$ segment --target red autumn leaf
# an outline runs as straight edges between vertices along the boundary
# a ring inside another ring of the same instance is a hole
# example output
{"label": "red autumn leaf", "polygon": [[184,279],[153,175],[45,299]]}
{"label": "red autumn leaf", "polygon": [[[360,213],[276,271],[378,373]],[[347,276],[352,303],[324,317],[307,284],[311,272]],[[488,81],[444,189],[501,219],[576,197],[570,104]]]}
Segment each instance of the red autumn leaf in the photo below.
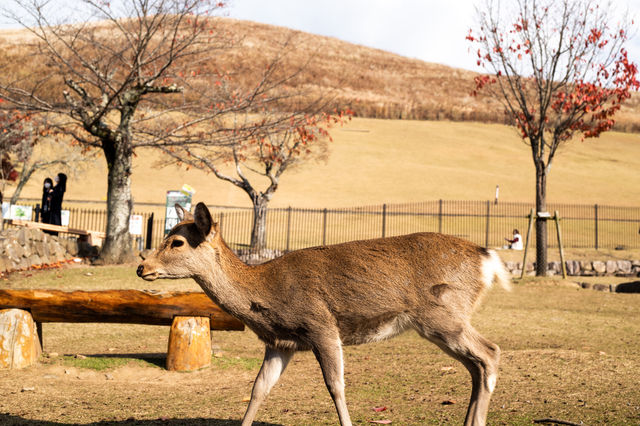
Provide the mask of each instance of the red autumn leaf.
{"label": "red autumn leaf", "polygon": [[392,424],[392,421],[390,420],[370,420],[369,423],[378,424]]}
{"label": "red autumn leaf", "polygon": [[381,406],[377,407],[373,407],[373,411],[378,412],[382,412],[387,410],[387,407],[385,406]]}

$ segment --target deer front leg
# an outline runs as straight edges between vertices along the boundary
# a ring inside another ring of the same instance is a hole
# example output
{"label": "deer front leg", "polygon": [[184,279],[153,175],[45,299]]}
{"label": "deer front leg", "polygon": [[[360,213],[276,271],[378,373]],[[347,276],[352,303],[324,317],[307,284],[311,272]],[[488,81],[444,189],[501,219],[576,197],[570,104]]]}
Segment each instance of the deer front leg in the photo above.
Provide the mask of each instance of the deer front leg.
{"label": "deer front leg", "polygon": [[254,419],[260,405],[264,400],[283,372],[291,359],[294,353],[293,351],[284,351],[266,346],[264,359],[260,370],[254,383],[250,402],[242,422],[242,426],[250,426]]}
{"label": "deer front leg", "polygon": [[346,400],[344,391],[345,387],[344,380],[344,370],[342,344],[339,338],[333,339],[323,339],[321,343],[314,347],[313,351],[321,367],[326,386],[333,400],[342,426],[352,426],[346,403]]}

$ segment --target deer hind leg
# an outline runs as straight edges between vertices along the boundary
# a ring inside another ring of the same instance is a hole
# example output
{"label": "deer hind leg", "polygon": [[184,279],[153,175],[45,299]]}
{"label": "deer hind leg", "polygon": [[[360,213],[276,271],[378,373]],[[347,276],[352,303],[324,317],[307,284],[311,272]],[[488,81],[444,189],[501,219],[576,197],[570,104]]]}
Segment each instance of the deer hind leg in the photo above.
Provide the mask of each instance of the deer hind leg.
{"label": "deer hind leg", "polygon": [[283,351],[267,346],[265,350],[264,360],[262,366],[254,383],[250,402],[242,422],[242,426],[248,426],[252,424],[259,407],[286,368],[294,353],[293,351]]}
{"label": "deer hind leg", "polygon": [[344,368],[342,346],[341,339],[337,338],[331,338],[323,339],[320,344],[314,346],[313,351],[321,367],[326,386],[333,400],[342,426],[352,426],[346,403],[344,377]]}
{"label": "deer hind leg", "polygon": [[485,425],[491,396],[496,384],[500,354],[500,348],[483,337],[469,323],[456,325],[451,323],[451,316],[445,320],[448,325],[443,329],[434,327],[430,324],[418,328],[418,332],[424,337],[433,342],[449,355],[458,360],[466,367],[472,377],[472,391],[469,405],[466,416],[465,425],[481,426]]}

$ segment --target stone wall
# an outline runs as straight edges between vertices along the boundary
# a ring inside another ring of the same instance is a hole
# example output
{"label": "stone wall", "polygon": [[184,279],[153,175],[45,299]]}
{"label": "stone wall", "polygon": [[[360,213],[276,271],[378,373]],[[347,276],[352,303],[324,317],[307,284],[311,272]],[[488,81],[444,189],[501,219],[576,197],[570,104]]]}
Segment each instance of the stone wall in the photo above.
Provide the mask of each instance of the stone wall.
{"label": "stone wall", "polygon": [[[608,276],[631,277],[640,277],[640,260],[623,260],[593,261],[587,260],[583,261],[571,260],[567,260],[565,263],[567,275],[572,276]],[[515,276],[520,276],[522,271],[522,262],[505,262],[507,270]],[[556,261],[554,262],[549,262],[547,276],[562,275],[561,262]],[[535,263],[527,263],[525,271],[525,275],[535,275]]]}
{"label": "stone wall", "polygon": [[78,255],[78,244],[76,239],[67,239],[47,234],[38,229],[21,228],[10,228],[0,232],[0,272],[19,270],[25,270],[35,266],[41,266],[53,264],[71,259]]}

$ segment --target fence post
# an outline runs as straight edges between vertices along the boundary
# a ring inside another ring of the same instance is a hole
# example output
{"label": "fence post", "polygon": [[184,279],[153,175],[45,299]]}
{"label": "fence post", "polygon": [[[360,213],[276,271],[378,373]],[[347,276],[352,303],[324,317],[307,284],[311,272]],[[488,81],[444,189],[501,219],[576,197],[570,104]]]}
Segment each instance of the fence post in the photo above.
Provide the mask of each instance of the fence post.
{"label": "fence post", "polygon": [[35,217],[34,221],[37,222],[39,222],[40,216],[40,205],[38,204],[36,204],[35,209]]}
{"label": "fence post", "polygon": [[438,232],[441,233],[442,233],[442,229],[443,211],[443,201],[441,198],[439,201],[438,224]]}
{"label": "fence post", "polygon": [[220,213],[219,224],[219,232],[221,232],[222,234],[223,228],[224,216],[224,212],[222,212]]}
{"label": "fence post", "polygon": [[153,211],[147,220],[146,233],[145,249],[151,249],[152,243],[153,227],[154,215]]}
{"label": "fence post", "polygon": [[490,220],[490,208],[491,204],[489,200],[487,200],[486,203],[486,227],[485,244],[485,248],[489,248],[489,240]]}
{"label": "fence post", "polygon": [[595,248],[597,251],[599,247],[598,228],[598,204],[595,204],[594,207],[595,228]]}
{"label": "fence post", "polygon": [[382,238],[384,238],[386,233],[386,223],[387,207],[387,203],[383,204],[382,217]]}
{"label": "fence post", "polygon": [[326,239],[327,219],[327,208],[324,208],[323,213],[323,223],[322,228],[323,226],[322,237],[322,245],[326,245]]}
{"label": "fence post", "polygon": [[289,252],[290,248],[290,242],[291,222],[291,215],[292,209],[290,205],[287,210],[287,222],[286,243],[286,252]]}

